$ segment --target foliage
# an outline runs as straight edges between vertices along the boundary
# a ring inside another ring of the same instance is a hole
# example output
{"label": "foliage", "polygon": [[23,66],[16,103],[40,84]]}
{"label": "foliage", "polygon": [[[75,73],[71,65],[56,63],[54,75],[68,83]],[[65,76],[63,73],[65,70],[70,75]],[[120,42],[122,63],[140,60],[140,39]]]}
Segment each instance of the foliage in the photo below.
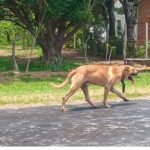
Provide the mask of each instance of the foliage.
{"label": "foliage", "polygon": [[122,57],[123,53],[122,49],[123,51],[123,40],[118,38],[113,38],[115,39],[110,40],[109,43],[111,46],[115,46],[115,50],[113,56],[114,58],[118,58]]}
{"label": "foliage", "polygon": [[61,56],[59,57],[55,57],[51,63],[50,61],[50,69],[54,71],[59,71],[62,65],[63,61],[63,57]]}
{"label": "foliage", "polygon": [[[145,58],[145,56],[146,50],[144,45],[140,45],[137,50],[136,53],[137,58],[138,57],[142,57]],[[150,47],[150,41],[148,41],[148,50]]]}
{"label": "foliage", "polygon": [[8,33],[12,35],[14,32],[14,28],[15,28],[14,24],[13,24],[9,22],[0,22],[0,30],[1,28],[0,37],[0,41],[2,42],[3,41],[7,41],[6,34]]}
{"label": "foliage", "polygon": [[[81,65],[82,64],[84,64],[84,61],[74,60],[72,60],[61,57],[62,58],[57,59],[56,57],[55,62],[48,63],[43,60],[44,59],[39,58],[35,59],[32,61],[31,60],[31,64],[29,70],[30,71],[50,71],[48,70],[57,71],[68,71],[73,69]],[[11,64],[11,58],[10,56],[6,56],[4,57],[0,57],[0,72],[4,72],[13,70],[12,69]],[[27,61],[25,58],[24,60],[17,58],[17,60],[19,67],[20,71],[25,71],[26,67],[26,63]]]}
{"label": "foliage", "polygon": [[[44,60],[49,60],[51,56],[54,58],[54,62],[56,57],[60,58],[62,46],[66,47],[73,48],[73,41],[74,43],[73,35],[76,34],[76,49],[83,49],[87,38],[90,35],[90,38],[88,42],[88,51],[96,56],[104,56],[106,51],[105,46],[104,40],[102,36],[106,31],[107,26],[109,23],[108,19],[109,17],[108,8],[107,10],[106,4],[110,4],[110,0],[13,0],[15,1],[7,0],[0,0],[0,20],[7,20],[1,22],[0,25],[1,30],[0,35],[0,42],[6,41],[7,35],[6,33],[9,33],[12,40],[13,33],[16,32],[19,38],[20,39],[16,41],[21,45],[25,42],[30,46],[32,42],[32,38],[31,34],[35,36],[37,40],[37,44],[43,49],[43,53],[44,57],[48,57]],[[110,44],[116,47],[115,55],[120,56],[122,55],[122,32],[120,24],[117,28],[118,37],[111,39]],[[120,8],[113,11],[123,15],[123,7]],[[90,27],[94,27],[94,32],[90,34],[89,29]],[[133,43],[131,42],[128,47],[133,48]],[[136,2],[136,0],[128,0],[128,2]],[[123,0],[119,0],[120,1],[123,5]],[[15,25],[23,27],[23,29]],[[38,30],[38,35],[36,34]],[[12,22],[5,22],[10,21]]]}
{"label": "foliage", "polygon": [[136,48],[134,30],[136,24],[137,24],[136,10],[135,3],[138,1],[134,0],[130,1],[131,0],[120,0],[120,1],[122,5],[125,17],[127,29],[127,57],[135,57],[136,55]]}
{"label": "foliage", "polygon": [[[22,43],[24,38],[28,39],[27,42],[28,47],[30,44],[31,46],[30,40],[31,42],[31,37],[30,33],[26,30],[20,27],[21,26],[16,26],[13,22],[7,21],[0,21],[0,30],[1,28],[0,37],[0,41],[1,45],[0,45],[1,47],[3,43],[5,46],[5,42],[7,46],[8,45],[8,42],[10,43],[11,42],[12,42],[13,38],[14,38],[14,34],[18,35],[17,36],[17,40],[16,41],[23,44],[24,43]],[[9,41],[8,40],[9,37],[9,39],[10,41]]]}
{"label": "foliage", "polygon": [[146,57],[144,56],[145,54],[145,47],[142,45],[140,45],[137,50],[136,52],[136,56],[139,57]]}
{"label": "foliage", "polygon": [[114,8],[114,10],[116,13],[121,15],[124,14],[122,7],[120,8]]}
{"label": "foliage", "polygon": [[[12,21],[16,24],[26,29],[36,38],[38,43],[41,47],[43,50],[44,57],[48,60],[50,56],[49,55],[54,58],[60,55],[63,44],[73,36],[73,34],[77,32],[79,28],[80,28],[84,25],[89,21],[94,19],[93,15],[91,10],[96,3],[97,0],[91,1],[93,0],[75,0],[77,1],[71,0],[40,0],[42,1],[36,0],[17,0],[13,1],[7,0],[1,0],[0,3],[1,10],[0,12],[0,16],[1,20],[7,20]],[[36,32],[42,25],[42,31],[41,29],[37,36],[36,37]]]}

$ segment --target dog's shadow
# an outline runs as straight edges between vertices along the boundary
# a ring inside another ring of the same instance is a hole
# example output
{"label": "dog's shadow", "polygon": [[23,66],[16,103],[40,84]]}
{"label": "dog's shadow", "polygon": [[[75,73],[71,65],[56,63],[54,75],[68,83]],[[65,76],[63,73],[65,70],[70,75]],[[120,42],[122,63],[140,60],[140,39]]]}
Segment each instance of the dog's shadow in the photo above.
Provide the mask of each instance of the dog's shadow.
{"label": "dog's shadow", "polygon": [[[102,105],[99,106],[95,108],[94,108],[90,106],[86,106],[88,107],[83,106],[75,108],[72,108],[71,111],[81,111],[88,110],[101,109],[107,109]],[[124,107],[132,105],[135,105],[137,103],[133,102],[128,102],[124,103],[119,103],[111,104],[111,108],[107,108],[109,109],[117,107]]]}

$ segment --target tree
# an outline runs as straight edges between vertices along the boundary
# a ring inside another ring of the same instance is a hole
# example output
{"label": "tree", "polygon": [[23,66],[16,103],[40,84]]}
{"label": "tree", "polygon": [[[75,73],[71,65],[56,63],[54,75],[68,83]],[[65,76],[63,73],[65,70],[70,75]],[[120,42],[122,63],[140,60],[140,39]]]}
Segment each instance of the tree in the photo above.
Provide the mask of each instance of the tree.
{"label": "tree", "polygon": [[[84,3],[85,3],[89,0],[0,0],[0,18],[3,20],[7,20],[12,21],[16,24],[26,29],[35,37],[38,29],[39,33],[36,39],[37,42],[41,47],[43,51],[43,55],[46,60],[48,60],[51,58],[57,57],[61,55],[61,51],[63,46],[65,42],[71,38],[78,30],[80,28],[83,26],[91,15],[89,11],[86,10]],[[95,4],[94,2],[90,2],[91,5]]]}
{"label": "tree", "polygon": [[107,9],[108,15],[109,30],[109,38],[112,39],[115,37],[115,22],[114,7],[114,0],[105,0],[105,5]]}
{"label": "tree", "polygon": [[12,66],[13,70],[18,72],[19,70],[18,65],[16,59],[16,37],[17,39],[16,34],[14,34],[14,37],[12,47]]}
{"label": "tree", "polygon": [[100,54],[105,53],[104,45],[103,40],[102,34],[104,33],[106,28],[107,28],[108,22],[108,17],[107,19],[108,14],[107,13],[107,9],[105,5],[105,0],[98,0],[96,4],[92,10],[92,12],[93,18],[87,23],[86,27],[83,27],[82,32],[82,38],[83,46],[85,50],[85,52],[87,51],[91,53],[96,56],[100,56]]}
{"label": "tree", "polygon": [[135,46],[136,48],[134,34],[134,30],[136,23],[136,15],[134,7],[136,2],[138,1],[135,0],[120,0],[121,3],[123,7],[125,17],[127,28],[127,53],[129,56],[130,57],[131,57],[135,55]]}
{"label": "tree", "polygon": [[11,36],[13,36],[14,32],[14,31],[16,28],[14,24],[10,22],[9,22],[4,21],[0,22],[0,27],[1,31],[0,35],[1,41],[5,41],[4,40],[8,42],[9,44],[11,41]]}

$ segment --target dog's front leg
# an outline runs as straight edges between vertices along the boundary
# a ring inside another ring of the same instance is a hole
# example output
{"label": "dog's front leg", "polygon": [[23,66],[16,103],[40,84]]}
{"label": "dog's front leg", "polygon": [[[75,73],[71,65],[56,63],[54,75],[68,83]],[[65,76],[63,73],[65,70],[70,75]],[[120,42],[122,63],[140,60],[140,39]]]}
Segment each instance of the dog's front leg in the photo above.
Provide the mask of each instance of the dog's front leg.
{"label": "dog's front leg", "polygon": [[88,87],[86,83],[84,83],[81,87],[82,90],[85,96],[85,99],[92,107],[97,108],[97,106],[91,101],[88,90]]}
{"label": "dog's front leg", "polygon": [[107,97],[109,92],[111,88],[110,86],[105,86],[104,91],[104,98],[103,103],[105,107],[106,108],[110,108],[111,106],[107,104]]}
{"label": "dog's front leg", "polygon": [[117,90],[113,87],[109,90],[113,93],[114,93],[125,101],[130,101],[125,97]]}

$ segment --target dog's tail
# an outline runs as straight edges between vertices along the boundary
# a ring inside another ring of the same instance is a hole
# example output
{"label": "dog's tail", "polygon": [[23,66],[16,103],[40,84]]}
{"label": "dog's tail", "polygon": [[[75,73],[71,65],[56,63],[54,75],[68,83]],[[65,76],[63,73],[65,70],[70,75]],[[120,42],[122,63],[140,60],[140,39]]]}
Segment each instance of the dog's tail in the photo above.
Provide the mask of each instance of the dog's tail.
{"label": "dog's tail", "polygon": [[63,83],[58,85],[51,83],[50,82],[51,86],[52,86],[56,88],[61,88],[65,86],[72,77],[76,72],[76,70],[72,70],[67,76],[67,77]]}

